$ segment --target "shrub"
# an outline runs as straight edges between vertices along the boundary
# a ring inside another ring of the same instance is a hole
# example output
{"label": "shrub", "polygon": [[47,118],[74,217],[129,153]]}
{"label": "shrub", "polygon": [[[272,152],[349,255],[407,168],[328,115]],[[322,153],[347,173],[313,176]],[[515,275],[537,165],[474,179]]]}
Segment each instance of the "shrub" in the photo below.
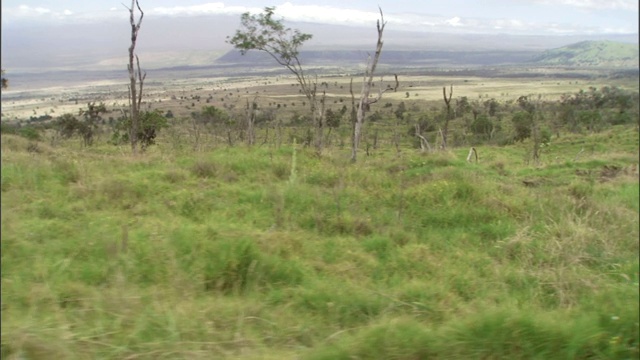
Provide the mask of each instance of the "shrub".
{"label": "shrub", "polygon": [[[160,130],[168,127],[167,119],[158,111],[148,112],[150,111],[140,112],[139,121],[139,127],[137,135],[137,139],[143,151],[148,147],[155,144],[155,138]],[[129,133],[131,126],[131,119],[127,117],[128,118],[121,118],[117,124],[112,139],[112,143],[117,145],[129,142]]]}
{"label": "shrub", "polygon": [[526,139],[531,136],[531,128],[533,120],[531,114],[526,112],[518,112],[513,115],[512,121],[514,125],[514,129],[515,133],[514,138],[515,141],[521,141]]}

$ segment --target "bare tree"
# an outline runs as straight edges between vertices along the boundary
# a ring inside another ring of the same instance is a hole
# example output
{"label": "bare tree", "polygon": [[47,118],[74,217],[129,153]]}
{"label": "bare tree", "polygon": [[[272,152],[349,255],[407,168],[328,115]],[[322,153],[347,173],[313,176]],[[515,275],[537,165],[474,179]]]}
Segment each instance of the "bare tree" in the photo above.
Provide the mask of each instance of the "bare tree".
{"label": "bare tree", "polygon": [[453,87],[451,84],[448,97],[446,91],[446,87],[443,87],[443,95],[444,101],[446,105],[446,110],[447,110],[445,122],[444,131],[441,131],[442,139],[442,144],[441,146],[444,151],[447,147],[447,143],[448,129],[449,122],[452,118],[451,98],[452,98]]}
{"label": "bare tree", "polygon": [[[139,116],[142,97],[144,79],[146,78],[146,71],[144,74],[141,72],[139,59],[135,52],[136,43],[144,13],[139,5],[138,0],[132,0],[130,8],[127,8],[130,14],[131,36],[131,44],[128,50],[129,54],[129,58],[128,69],[130,81],[129,89],[129,93],[131,124],[129,131],[129,137],[131,144],[133,154],[136,155],[138,151],[138,140]],[[135,10],[136,6],[140,14],[136,23],[135,19]],[[136,61],[137,71],[134,67],[134,57]]]}
{"label": "bare tree", "polygon": [[[379,8],[381,18],[377,22],[378,39],[374,56],[369,58],[363,80],[363,85],[359,101],[357,107],[355,121],[353,126],[352,147],[352,162],[357,161],[357,152],[362,133],[362,129],[365,118],[365,113],[369,110],[370,105],[379,101],[383,93],[390,90],[396,91],[399,85],[397,75],[395,75],[396,84],[394,88],[388,87],[383,90],[381,85],[377,97],[369,98],[374,75],[382,50],[383,44],[382,37],[386,23],[384,19],[382,10]],[[351,90],[352,98],[353,105],[353,93]]]}
{"label": "bare tree", "polygon": [[254,128],[256,117],[256,111],[258,106],[257,103],[257,95],[251,103],[247,97],[246,102],[246,106],[245,110],[246,120],[246,125],[247,145],[250,146],[254,145],[255,139],[255,132]]}
{"label": "bare tree", "polygon": [[421,130],[419,122],[418,124],[415,124],[415,133],[416,137],[418,137],[420,141],[421,152],[423,152],[427,151],[431,152],[431,147],[427,139],[422,135]]}

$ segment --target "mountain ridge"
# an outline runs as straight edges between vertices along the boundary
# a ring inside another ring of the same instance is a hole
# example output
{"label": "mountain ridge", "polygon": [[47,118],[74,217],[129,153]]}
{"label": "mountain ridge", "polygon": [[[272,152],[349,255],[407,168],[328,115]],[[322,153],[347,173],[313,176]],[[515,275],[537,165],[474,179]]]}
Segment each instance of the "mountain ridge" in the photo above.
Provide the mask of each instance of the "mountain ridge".
{"label": "mountain ridge", "polygon": [[606,40],[600,41],[583,41],[554,49],[546,50],[533,60],[537,63],[547,65],[579,66],[588,67],[607,67],[626,68],[639,67],[640,63],[640,55],[638,45],[622,43]]}

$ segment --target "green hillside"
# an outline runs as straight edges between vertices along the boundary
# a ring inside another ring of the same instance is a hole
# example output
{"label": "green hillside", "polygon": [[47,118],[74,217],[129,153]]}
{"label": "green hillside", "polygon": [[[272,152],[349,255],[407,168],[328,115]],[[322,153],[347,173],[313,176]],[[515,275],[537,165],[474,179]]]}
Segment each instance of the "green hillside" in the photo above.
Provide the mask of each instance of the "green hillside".
{"label": "green hillside", "polygon": [[639,65],[639,52],[638,45],[608,41],[585,41],[563,47],[546,51],[534,60],[538,63],[552,65],[581,66],[608,67],[633,67],[637,68]]}

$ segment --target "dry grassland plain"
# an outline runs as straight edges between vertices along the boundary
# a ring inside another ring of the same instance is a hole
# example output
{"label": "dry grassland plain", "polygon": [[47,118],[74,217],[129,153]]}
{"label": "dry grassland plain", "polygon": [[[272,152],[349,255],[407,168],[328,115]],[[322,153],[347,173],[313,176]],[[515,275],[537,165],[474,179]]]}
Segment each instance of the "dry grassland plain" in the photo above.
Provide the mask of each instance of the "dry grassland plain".
{"label": "dry grassland plain", "polygon": [[[191,112],[198,111],[204,106],[229,107],[243,108],[247,99],[256,100],[262,109],[278,109],[277,114],[289,117],[293,112],[304,113],[309,108],[303,105],[306,100],[299,90],[294,78],[287,75],[230,77],[193,77],[183,79],[163,74],[164,79],[156,80],[150,77],[145,85],[143,101],[146,110],[172,111],[174,115],[188,117]],[[427,103],[438,105],[442,104],[442,87],[453,87],[453,98],[465,96],[470,100],[493,98],[502,102],[516,99],[521,96],[541,95],[544,100],[557,100],[563,94],[569,94],[592,87],[614,86],[628,90],[638,90],[638,83],[632,79],[611,79],[602,77],[586,78],[556,77],[550,77],[500,78],[488,78],[468,76],[399,76],[400,86],[395,94],[386,92],[381,102],[416,104],[425,108]],[[80,85],[58,86],[26,91],[4,91],[2,107],[3,121],[12,121],[47,115],[55,117],[67,113],[76,113],[89,102],[104,102],[108,109],[118,112],[128,107],[126,80],[121,82],[103,80]],[[328,84],[320,87],[320,91],[325,92],[327,108],[339,108],[350,103],[351,96],[349,92],[351,76],[320,76],[317,82]],[[382,77],[377,77],[376,88],[394,85],[392,74]],[[358,97],[361,87],[362,76],[354,75],[353,80],[353,92]]]}

